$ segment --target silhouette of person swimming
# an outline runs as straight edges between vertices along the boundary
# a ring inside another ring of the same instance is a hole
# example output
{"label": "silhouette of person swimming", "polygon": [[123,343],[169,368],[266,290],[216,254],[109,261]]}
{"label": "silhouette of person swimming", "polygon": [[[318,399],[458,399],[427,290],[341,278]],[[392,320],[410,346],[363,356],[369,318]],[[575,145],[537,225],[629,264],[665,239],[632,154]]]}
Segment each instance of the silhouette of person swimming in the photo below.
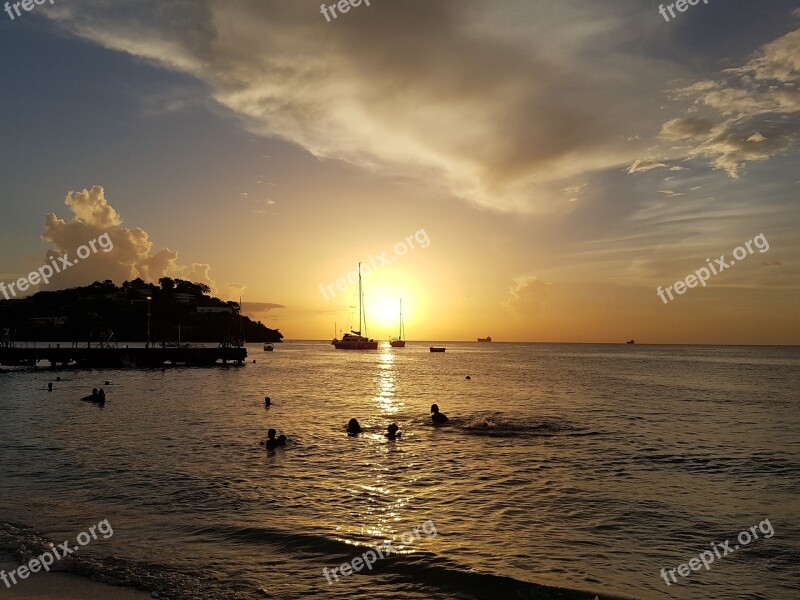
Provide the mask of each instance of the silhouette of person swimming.
{"label": "silhouette of person swimming", "polygon": [[266,398],[265,396],[264,403],[265,407],[269,407],[271,404],[271,398],[267,396]]}
{"label": "silhouette of person swimming", "polygon": [[266,446],[267,450],[274,450],[278,447],[286,445],[287,437],[282,434],[276,438],[276,430],[272,428],[268,430],[268,438],[266,441]]}
{"label": "silhouette of person swimming", "polygon": [[105,405],[105,398],[104,391],[101,396],[97,388],[93,388],[92,395],[81,398],[81,401],[89,402],[94,403],[100,405]]}
{"label": "silhouette of person swimming", "polygon": [[401,436],[401,432],[399,432],[399,428],[396,423],[391,423],[387,428],[387,432],[386,437],[391,440],[397,439]]}
{"label": "silhouette of person swimming", "polygon": [[431,416],[432,420],[435,425],[441,425],[447,423],[449,420],[447,416],[440,412],[439,413],[439,408],[437,404],[433,404],[431,407]]}
{"label": "silhouette of person swimming", "polygon": [[347,433],[352,436],[360,434],[363,431],[357,419],[351,418],[348,424],[347,429]]}

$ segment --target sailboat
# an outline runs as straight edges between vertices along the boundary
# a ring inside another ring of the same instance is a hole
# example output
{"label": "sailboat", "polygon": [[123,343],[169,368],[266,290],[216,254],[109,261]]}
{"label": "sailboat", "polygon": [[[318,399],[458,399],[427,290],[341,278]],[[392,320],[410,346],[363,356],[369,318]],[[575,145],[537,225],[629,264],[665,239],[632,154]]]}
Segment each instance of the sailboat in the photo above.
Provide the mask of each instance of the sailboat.
{"label": "sailboat", "polygon": [[402,298],[400,301],[400,310],[399,333],[399,337],[396,339],[392,339],[390,342],[391,347],[400,348],[404,348],[406,343],[404,339],[404,329],[402,313]]}
{"label": "sailboat", "polygon": [[363,330],[366,335],[366,320],[363,305],[362,276],[361,278],[361,263],[358,264],[359,286],[359,330],[351,330],[351,333],[345,333],[341,341],[334,339],[332,343],[336,349],[355,350],[378,350],[378,342],[369,338],[365,335],[362,335],[362,318],[363,320]]}

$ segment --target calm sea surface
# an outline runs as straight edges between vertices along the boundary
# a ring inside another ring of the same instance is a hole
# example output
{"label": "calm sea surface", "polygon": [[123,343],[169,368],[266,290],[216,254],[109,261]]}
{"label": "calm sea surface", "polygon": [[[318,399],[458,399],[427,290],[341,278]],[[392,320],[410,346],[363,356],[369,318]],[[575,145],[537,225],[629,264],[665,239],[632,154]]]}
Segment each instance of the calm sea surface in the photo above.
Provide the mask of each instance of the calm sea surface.
{"label": "calm sea surface", "polygon": [[[250,346],[250,364],[240,368],[77,371],[17,371],[0,375],[0,548],[22,560],[108,519],[115,533],[81,548],[69,570],[135,585],[173,599],[265,598],[593,598],[595,594],[651,599],[682,598],[797,599],[800,591],[800,348],[496,344],[448,344],[446,354],[430,354],[426,344],[368,352],[337,351],[324,342],[278,344],[272,354]],[[726,540],[738,544],[737,534],[768,519],[775,535],[758,539],[668,587],[659,574]],[[323,573],[390,539],[402,553],[378,561],[374,568],[329,584]],[[290,437],[288,447],[271,454],[259,445],[270,426]],[[404,545],[399,536],[430,520],[437,533]],[[109,401],[103,409],[79,401],[92,387],[104,387]],[[447,428],[432,428],[428,409],[435,401],[452,420]],[[344,425],[355,416],[367,432],[348,438]],[[393,420],[401,427],[402,438],[390,442],[382,434]],[[557,594],[556,586],[588,592]]]}

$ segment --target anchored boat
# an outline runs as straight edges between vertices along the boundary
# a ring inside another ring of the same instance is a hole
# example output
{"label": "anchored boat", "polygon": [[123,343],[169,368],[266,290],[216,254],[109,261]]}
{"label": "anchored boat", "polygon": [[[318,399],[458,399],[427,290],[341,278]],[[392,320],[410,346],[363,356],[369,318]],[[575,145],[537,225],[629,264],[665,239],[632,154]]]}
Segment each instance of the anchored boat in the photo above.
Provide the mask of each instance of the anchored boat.
{"label": "anchored boat", "polygon": [[332,343],[336,349],[355,350],[378,350],[378,341],[370,339],[365,335],[362,335],[362,319],[363,321],[363,330],[366,335],[366,319],[363,304],[362,279],[361,275],[361,263],[358,264],[359,286],[359,330],[353,330],[349,333],[344,334],[342,340],[333,339]]}
{"label": "anchored boat", "polygon": [[396,339],[392,339],[390,342],[391,347],[400,348],[404,348],[406,343],[404,339],[404,328],[402,312],[402,298],[400,301],[400,310],[399,333],[399,337]]}

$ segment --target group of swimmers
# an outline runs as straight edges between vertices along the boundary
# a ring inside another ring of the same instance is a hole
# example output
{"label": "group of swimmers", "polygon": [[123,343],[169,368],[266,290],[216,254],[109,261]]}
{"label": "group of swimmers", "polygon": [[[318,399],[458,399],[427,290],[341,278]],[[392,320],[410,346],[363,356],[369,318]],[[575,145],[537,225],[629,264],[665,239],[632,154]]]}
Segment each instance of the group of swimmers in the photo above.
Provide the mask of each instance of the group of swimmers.
{"label": "group of swimmers", "polygon": [[[276,438],[276,429],[268,429],[268,438],[265,442],[266,450],[275,450],[276,448],[286,446],[287,436],[281,435]],[[431,417],[433,424],[437,426],[446,424],[449,420],[445,414],[441,413],[437,404],[431,405]],[[350,437],[360,435],[364,430],[356,418],[351,418],[347,426],[347,433]],[[390,440],[395,440],[401,437],[402,433],[396,423],[392,423],[386,427],[388,432],[384,435]],[[265,407],[271,406],[271,399],[265,396]]]}
{"label": "group of swimmers", "polygon": [[268,430],[268,438],[265,443],[266,449],[269,450],[274,450],[279,447],[286,446],[287,436],[282,434],[276,438],[276,430],[272,428]]}
{"label": "group of swimmers", "polygon": [[[441,412],[437,404],[433,404],[431,407],[431,418],[434,425],[443,425],[449,421],[448,417]],[[352,418],[348,423],[347,428],[348,435],[355,436],[363,432],[363,429],[356,418]],[[402,435],[397,424],[396,423],[392,423],[387,426],[387,432],[385,435],[388,439],[393,440],[397,439]]]}
{"label": "group of swimmers", "polygon": [[81,398],[81,401],[89,402],[94,403],[100,405],[105,405],[106,400],[106,396],[103,388],[93,388],[91,395]]}
{"label": "group of swimmers", "polygon": [[[106,399],[106,395],[103,388],[93,388],[91,395],[83,397],[79,400],[86,402],[97,404],[101,406],[105,405]],[[48,386],[48,391],[51,392],[53,391],[53,383],[49,381]],[[57,382],[61,382],[61,377],[57,377],[56,380]],[[110,385],[110,381],[105,381],[105,385]]]}

